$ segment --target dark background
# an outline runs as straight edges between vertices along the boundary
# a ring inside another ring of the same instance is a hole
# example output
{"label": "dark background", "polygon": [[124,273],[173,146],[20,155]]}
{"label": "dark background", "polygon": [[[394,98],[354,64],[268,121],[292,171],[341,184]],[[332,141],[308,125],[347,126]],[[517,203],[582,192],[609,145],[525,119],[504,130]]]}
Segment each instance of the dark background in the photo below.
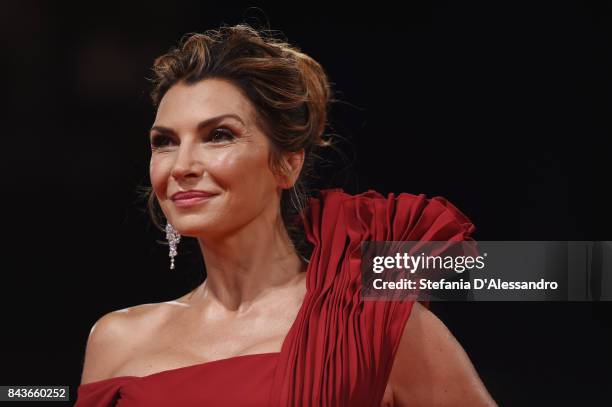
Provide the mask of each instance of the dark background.
{"label": "dark background", "polygon": [[[2,183],[4,215],[1,297],[0,385],[71,385],[71,399],[75,400],[87,337],[94,322],[106,312],[147,302],[167,301],[186,293],[203,279],[203,264],[194,241],[181,241],[176,271],[168,270],[167,246],[156,243],[166,237],[151,224],[135,191],[139,185],[148,185],[149,148],[147,134],[155,115],[148,98],[151,62],[187,33],[240,22],[265,22],[324,65],[342,102],[334,105],[330,119],[334,132],[346,138],[344,158],[337,154],[322,186],[340,186],[352,193],[371,188],[381,191],[445,196],[477,225],[476,240],[612,240],[609,195],[609,151],[605,146],[610,135],[611,7],[594,3],[490,1],[425,4],[400,8],[374,3],[358,8],[325,8],[306,2],[277,7],[247,1],[230,7],[226,2],[182,2],[163,5],[120,3],[63,4],[14,1],[0,5],[2,60]],[[432,303],[432,310],[443,320],[466,350],[493,397],[503,406],[552,405],[601,405],[609,402],[612,373],[612,303],[514,303]]]}

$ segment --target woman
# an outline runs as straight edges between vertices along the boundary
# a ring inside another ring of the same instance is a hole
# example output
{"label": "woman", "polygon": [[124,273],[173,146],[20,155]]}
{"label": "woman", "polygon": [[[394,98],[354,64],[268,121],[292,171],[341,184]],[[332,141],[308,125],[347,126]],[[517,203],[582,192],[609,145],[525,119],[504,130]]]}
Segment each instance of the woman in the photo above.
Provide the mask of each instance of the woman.
{"label": "woman", "polygon": [[385,197],[372,190],[352,197],[339,189],[324,190],[308,198],[304,190],[317,148],[331,145],[323,136],[332,91],[322,66],[296,48],[244,24],[187,36],[178,47],[155,60],[153,100],[158,109],[150,136],[152,153],[150,162],[151,204],[157,201],[166,219],[172,269],[181,235],[196,237],[206,265],[206,279],[199,287],[175,301],[141,305],[109,313],[95,323],[88,340],[77,406],[137,405],[320,406],[495,405],[462,348],[433,313],[415,301],[364,301],[360,298],[359,245],[363,240],[469,240],[475,226],[446,199],[403,194]]}

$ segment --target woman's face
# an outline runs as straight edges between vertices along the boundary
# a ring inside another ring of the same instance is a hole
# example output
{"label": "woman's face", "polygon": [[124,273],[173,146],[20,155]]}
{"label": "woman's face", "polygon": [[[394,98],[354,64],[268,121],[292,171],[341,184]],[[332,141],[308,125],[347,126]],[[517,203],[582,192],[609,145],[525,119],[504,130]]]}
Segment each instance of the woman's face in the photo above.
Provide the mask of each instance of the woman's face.
{"label": "woman's face", "polygon": [[[226,80],[210,78],[192,85],[176,84],[169,89],[160,102],[154,124],[151,130],[151,145],[150,178],[154,192],[167,219],[182,235],[196,237],[227,236],[259,217],[272,221],[278,209],[281,185],[268,166],[269,140],[255,124],[255,108],[234,84]],[[182,206],[171,198],[174,193],[190,190],[206,191],[215,195],[190,206]]]}

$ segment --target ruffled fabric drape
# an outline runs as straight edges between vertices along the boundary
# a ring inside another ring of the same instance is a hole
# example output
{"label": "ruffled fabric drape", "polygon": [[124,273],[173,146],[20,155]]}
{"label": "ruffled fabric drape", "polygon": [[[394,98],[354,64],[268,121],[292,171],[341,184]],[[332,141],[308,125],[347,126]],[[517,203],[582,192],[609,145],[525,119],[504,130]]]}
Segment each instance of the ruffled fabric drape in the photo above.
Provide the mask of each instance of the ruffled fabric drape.
{"label": "ruffled fabric drape", "polygon": [[320,191],[319,196],[310,199],[304,223],[307,238],[314,246],[309,266],[305,304],[285,343],[286,347],[281,353],[274,380],[270,406],[380,406],[396,352],[414,301],[365,301],[361,299],[361,242],[366,240],[377,241],[469,241],[476,228],[463,213],[443,197],[426,198],[424,194],[416,195],[406,193],[382,195],[372,189],[357,195],[350,195],[337,188]]}

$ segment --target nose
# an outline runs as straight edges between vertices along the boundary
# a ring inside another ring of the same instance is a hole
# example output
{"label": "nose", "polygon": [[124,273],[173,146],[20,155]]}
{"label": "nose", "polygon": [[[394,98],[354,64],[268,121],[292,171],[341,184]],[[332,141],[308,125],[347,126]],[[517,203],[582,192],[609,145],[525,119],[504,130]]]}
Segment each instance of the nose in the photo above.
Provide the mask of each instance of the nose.
{"label": "nose", "polygon": [[171,176],[176,179],[180,179],[190,177],[200,177],[204,171],[204,167],[202,162],[196,151],[197,149],[195,145],[188,141],[184,141],[179,147],[174,164],[171,171]]}

